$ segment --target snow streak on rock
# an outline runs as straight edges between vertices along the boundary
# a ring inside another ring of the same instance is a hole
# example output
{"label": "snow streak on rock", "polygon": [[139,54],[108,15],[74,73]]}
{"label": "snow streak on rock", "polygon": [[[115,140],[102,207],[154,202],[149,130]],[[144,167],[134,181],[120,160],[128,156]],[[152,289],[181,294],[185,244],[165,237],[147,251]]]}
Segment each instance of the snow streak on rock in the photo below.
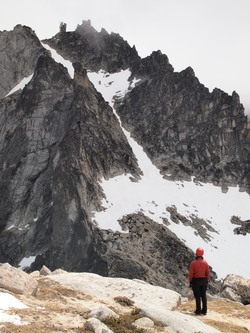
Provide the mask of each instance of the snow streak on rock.
{"label": "snow streak on rock", "polygon": [[10,91],[5,97],[6,97],[14,93],[15,91],[16,93],[19,89],[23,89],[25,86],[25,85],[29,83],[33,76],[33,74],[29,75],[31,76],[26,77]]}
{"label": "snow streak on rock", "polygon": [[73,77],[74,79],[74,69],[72,63],[68,60],[64,59],[61,55],[58,54],[56,50],[53,49],[46,44],[42,43],[43,47],[50,51],[51,53],[52,58],[57,62],[60,63],[67,68],[68,72],[72,79]]}

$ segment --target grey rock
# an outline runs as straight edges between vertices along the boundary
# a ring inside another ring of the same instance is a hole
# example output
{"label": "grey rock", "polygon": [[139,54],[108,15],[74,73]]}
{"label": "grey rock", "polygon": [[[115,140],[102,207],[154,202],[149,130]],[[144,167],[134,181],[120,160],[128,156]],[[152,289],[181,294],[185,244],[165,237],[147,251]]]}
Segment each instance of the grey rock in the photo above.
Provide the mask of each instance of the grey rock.
{"label": "grey rock", "polygon": [[53,271],[52,274],[67,274],[68,272],[62,269],[57,269]]}
{"label": "grey rock", "polygon": [[239,186],[242,191],[250,191],[249,164],[249,157],[250,151],[249,142],[250,132],[247,117],[244,113],[244,109],[235,91],[231,96],[216,88],[212,93],[199,82],[192,69],[188,68],[179,73],[173,72],[167,58],[159,52],[155,52],[150,56],[141,60],[140,66],[135,67],[133,75],[141,78],[141,82],[122,99],[118,99],[116,105],[116,111],[120,117],[123,125],[137,142],[142,145],[148,156],[166,178],[174,179],[189,180],[194,176],[199,181],[212,183],[222,187],[224,192],[228,186]]}
{"label": "grey rock", "polygon": [[0,288],[2,288],[17,294],[31,295],[35,295],[38,285],[38,283],[33,277],[17,268],[13,267],[7,263],[3,263],[5,264],[0,264]]}
{"label": "grey rock", "polygon": [[40,275],[46,276],[52,274],[51,270],[44,265],[43,265],[40,271]]}
{"label": "grey rock", "polygon": [[181,298],[180,294],[174,291],[157,286],[151,285],[143,281],[137,280],[133,280],[121,278],[103,277],[97,274],[87,273],[67,273],[69,274],[54,275],[50,275],[47,277],[70,288],[83,291],[92,296],[96,296],[100,299],[108,299],[120,296],[125,296],[134,302],[134,306],[143,309],[150,308],[152,303],[157,308],[167,309],[171,310],[176,308],[180,304]]}
{"label": "grey rock", "polygon": [[238,275],[232,274],[230,274],[226,276],[226,277],[223,281],[221,288],[221,296],[230,299],[230,300],[240,302],[246,305],[250,304],[250,279]]}
{"label": "grey rock", "polygon": [[2,98],[24,78],[30,76],[33,72],[38,59],[42,55],[46,55],[47,51],[43,47],[41,43],[36,35],[32,29],[26,26],[18,25],[11,31],[4,31],[0,32],[0,76],[1,80],[0,89],[0,98]]}
{"label": "grey rock", "polygon": [[103,28],[99,33],[93,28],[90,21],[83,21],[81,25],[78,25],[76,31],[68,32],[61,31],[52,38],[50,39],[43,40],[44,43],[57,50],[65,59],[69,59],[72,63],[79,62],[86,68],[90,70],[97,71],[101,69],[112,73],[123,69],[127,69],[140,59],[134,46],[132,49],[127,42],[118,34],[113,32],[110,34]]}
{"label": "grey rock", "polygon": [[[96,245],[101,254],[109,263],[109,276],[143,280],[154,285],[162,286],[162,287],[175,290],[183,295],[188,295],[190,289],[187,277],[188,266],[194,257],[194,253],[190,250],[166,227],[155,222],[141,213],[125,215],[119,222],[123,230],[129,231],[126,233],[113,232],[110,230],[101,230],[96,237]],[[216,275],[211,269],[211,279],[209,289],[210,293],[215,293],[219,291],[220,285],[215,282]]]}
{"label": "grey rock", "polygon": [[106,306],[102,305],[104,306],[100,306],[97,308],[92,309],[88,315],[90,319],[91,318],[93,317],[96,318],[100,320],[102,320],[108,317],[120,318],[119,317],[113,310],[112,310]]}
{"label": "grey rock", "polygon": [[154,327],[154,323],[152,319],[151,321],[151,319],[146,317],[143,317],[138,319],[133,323],[137,326],[143,327],[147,328],[147,327],[151,328]]}
{"label": "grey rock", "polygon": [[85,322],[84,327],[85,329],[91,331],[91,332],[100,333],[113,333],[113,331],[109,329],[106,325],[102,323],[99,319],[95,318],[90,318]]}
{"label": "grey rock", "polygon": [[152,305],[151,308],[141,310],[141,314],[147,317],[152,318],[160,322],[166,326],[174,330],[179,333],[220,333],[220,331],[210,326],[205,324],[201,321],[194,317],[173,311],[165,310],[161,308],[157,308]]}
{"label": "grey rock", "polygon": [[234,229],[234,233],[238,235],[247,235],[247,233],[250,233],[250,220],[242,221],[239,217],[235,216],[234,215],[231,219],[231,223],[237,225],[239,225],[239,227],[237,227]]}
{"label": "grey rock", "polygon": [[0,122],[7,125],[0,132],[0,184],[1,192],[0,207],[1,211],[0,224],[0,260],[16,265],[25,257],[36,256],[36,261],[32,265],[31,270],[39,269],[44,265],[53,270],[61,266],[69,270],[91,270],[102,271],[105,264],[100,262],[100,255],[93,250],[94,227],[91,221],[91,211],[101,209],[100,204],[104,195],[98,181],[102,177],[106,178],[128,172],[139,178],[140,173],[136,159],[120,127],[118,120],[109,106],[89,81],[85,71],[79,64],[75,64],[75,80],[71,79],[66,69],[48,56],[41,56],[37,62],[33,78],[22,91],[0,101]]}

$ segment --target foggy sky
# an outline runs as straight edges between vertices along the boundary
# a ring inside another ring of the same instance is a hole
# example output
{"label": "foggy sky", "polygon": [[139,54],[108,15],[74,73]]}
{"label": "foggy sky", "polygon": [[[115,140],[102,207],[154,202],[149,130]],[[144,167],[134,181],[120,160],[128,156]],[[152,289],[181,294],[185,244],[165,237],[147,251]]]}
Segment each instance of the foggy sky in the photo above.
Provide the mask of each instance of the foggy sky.
{"label": "foggy sky", "polygon": [[198,79],[202,83],[212,91],[216,87],[231,95],[234,90],[238,93],[248,115],[250,114],[250,0],[105,0],[68,0],[2,0],[0,7],[0,31],[13,29],[16,24],[21,24],[29,26],[34,30],[40,39],[51,37],[59,31],[59,26],[61,22],[67,23],[67,31],[75,30],[76,26],[84,20],[90,19],[96,31],[104,28],[109,32],[118,32],[131,46],[135,45],[138,52],[141,57],[149,56],[153,51],[160,50],[168,56],[170,62],[176,71],[180,71],[189,66],[193,68]]}

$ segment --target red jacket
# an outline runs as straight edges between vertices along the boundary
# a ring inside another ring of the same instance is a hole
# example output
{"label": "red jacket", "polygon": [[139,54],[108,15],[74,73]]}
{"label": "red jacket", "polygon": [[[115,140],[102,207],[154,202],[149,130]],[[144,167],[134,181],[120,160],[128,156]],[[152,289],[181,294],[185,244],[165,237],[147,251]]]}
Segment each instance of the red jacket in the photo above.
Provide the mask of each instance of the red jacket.
{"label": "red jacket", "polygon": [[208,263],[202,258],[201,257],[194,260],[192,261],[190,265],[189,272],[189,281],[192,281],[193,278],[201,278],[199,277],[206,278],[208,281],[210,278],[210,271]]}

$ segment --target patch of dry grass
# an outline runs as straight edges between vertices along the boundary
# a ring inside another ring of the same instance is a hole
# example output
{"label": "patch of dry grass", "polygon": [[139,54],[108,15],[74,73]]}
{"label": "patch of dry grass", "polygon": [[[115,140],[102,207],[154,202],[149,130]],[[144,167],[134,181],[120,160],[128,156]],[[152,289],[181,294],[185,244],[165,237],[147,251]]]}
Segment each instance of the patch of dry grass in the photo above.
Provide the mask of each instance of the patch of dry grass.
{"label": "patch of dry grass", "polygon": [[247,333],[249,332],[248,328],[237,325],[235,325],[232,323],[222,322],[214,320],[209,320],[209,319],[205,321],[206,323],[207,324],[219,330],[224,333]]}
{"label": "patch of dry grass", "polygon": [[88,295],[81,291],[68,288],[64,286],[63,286],[57,282],[50,279],[40,279],[38,284],[38,288],[36,294],[36,298],[42,300],[61,300],[61,301],[66,297],[70,297],[75,298],[79,300],[90,300],[93,298],[89,295]]}
{"label": "patch of dry grass", "polygon": [[128,297],[122,296],[118,296],[114,298],[115,301],[123,306],[132,306],[134,305],[134,301],[130,300]]}
{"label": "patch of dry grass", "polygon": [[119,318],[109,317],[101,321],[106,325],[115,333],[133,333],[131,332],[138,333],[143,333],[146,331],[145,330],[141,328],[137,328],[134,324],[135,320],[140,318],[142,317],[138,314],[134,314],[132,313],[129,315],[120,316]]}
{"label": "patch of dry grass", "polygon": [[[208,311],[207,316],[201,316],[197,317],[205,323],[219,330],[224,333],[243,333],[250,332],[250,307],[242,304],[225,300],[217,300],[208,302]],[[192,315],[195,308],[195,301],[193,300],[181,304],[178,308],[177,311],[187,314]]]}
{"label": "patch of dry grass", "polygon": [[35,297],[31,296],[13,295],[23,301],[30,307],[26,309],[13,309],[8,312],[11,314],[20,315],[22,322],[31,323],[27,325],[15,325],[11,323],[4,323],[0,330],[1,333],[72,333],[77,333],[88,332],[83,327],[89,311],[88,309],[84,308],[84,302],[80,301],[92,300],[92,297],[80,291],[78,291],[62,286],[58,283],[48,279],[40,279],[38,289]]}

